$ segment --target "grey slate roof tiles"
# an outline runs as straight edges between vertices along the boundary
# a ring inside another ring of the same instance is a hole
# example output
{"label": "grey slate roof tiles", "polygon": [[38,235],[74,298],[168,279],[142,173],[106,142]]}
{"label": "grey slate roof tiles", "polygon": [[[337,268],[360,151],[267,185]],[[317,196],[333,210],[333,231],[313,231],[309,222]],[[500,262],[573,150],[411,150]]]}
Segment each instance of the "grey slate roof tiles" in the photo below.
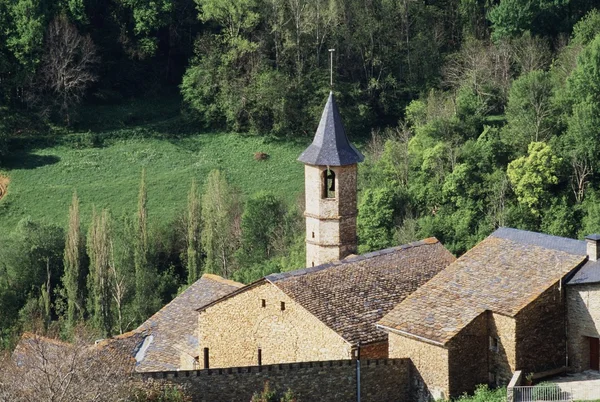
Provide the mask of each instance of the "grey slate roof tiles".
{"label": "grey slate roof tiles", "polygon": [[355,345],[383,341],[387,338],[387,334],[376,328],[375,323],[396,305],[456,259],[448,250],[433,237],[422,241],[350,258],[336,262],[285,273],[268,275],[265,279],[275,285],[350,343]]}
{"label": "grey slate roof tiles", "polygon": [[183,352],[195,357],[198,352],[197,328],[198,324],[197,308],[222,297],[240,288],[242,284],[209,274],[204,274],[202,277],[146,321],[135,330],[114,339],[126,344],[131,337],[138,340],[135,344],[135,348],[130,348],[132,355],[136,355],[141,346],[141,341],[152,335],[152,337],[147,349],[136,366],[135,371],[142,372],[178,370],[180,365],[180,356]]}
{"label": "grey slate roof tiles", "polygon": [[300,156],[298,160],[306,164],[328,166],[342,166],[355,164],[364,160],[364,156],[350,143],[346,135],[342,120],[336,103],[333,94],[331,91],[321,117],[313,142]]}
{"label": "grey slate roof tiles", "polygon": [[399,304],[378,322],[380,326],[445,345],[475,318],[486,310],[513,317],[545,291],[580,265],[586,259],[584,248],[582,253],[581,243],[575,240],[511,229],[501,228],[466,253]]}

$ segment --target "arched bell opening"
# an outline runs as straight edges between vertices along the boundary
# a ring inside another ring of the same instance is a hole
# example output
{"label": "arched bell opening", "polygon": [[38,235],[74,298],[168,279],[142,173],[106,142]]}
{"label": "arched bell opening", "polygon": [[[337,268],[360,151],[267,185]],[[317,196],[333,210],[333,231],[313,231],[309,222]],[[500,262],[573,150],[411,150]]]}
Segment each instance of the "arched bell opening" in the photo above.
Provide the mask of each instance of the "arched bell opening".
{"label": "arched bell opening", "polygon": [[328,168],[322,172],[322,198],[331,199],[336,199],[336,183],[335,172]]}

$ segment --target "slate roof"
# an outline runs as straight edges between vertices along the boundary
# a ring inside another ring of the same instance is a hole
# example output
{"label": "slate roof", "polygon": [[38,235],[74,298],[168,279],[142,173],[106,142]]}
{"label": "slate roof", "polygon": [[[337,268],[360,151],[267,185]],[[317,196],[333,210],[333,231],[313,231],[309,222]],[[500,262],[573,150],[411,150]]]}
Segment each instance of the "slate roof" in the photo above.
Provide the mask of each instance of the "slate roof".
{"label": "slate roof", "polygon": [[232,292],[243,286],[243,284],[224,279],[216,275],[204,274],[202,277],[136,329],[128,333],[113,338],[120,342],[122,348],[129,348],[128,343],[134,347],[130,349],[130,355],[135,356],[137,361],[135,371],[139,372],[166,371],[178,370],[180,365],[180,356],[182,352],[195,357],[198,353],[197,327],[198,323],[197,308]]}
{"label": "slate roof", "polygon": [[73,348],[73,345],[59,340],[42,336],[29,332],[23,333],[12,354],[12,356],[18,366],[22,366],[36,362],[44,357],[48,359],[54,359],[61,355],[65,355],[65,351]]}
{"label": "slate roof", "polygon": [[386,249],[322,265],[284,273],[272,274],[200,309],[204,310],[217,303],[266,282],[276,286],[347,341],[353,345],[387,340],[387,334],[375,327],[375,323],[398,303],[456,259],[435,237],[402,246]]}
{"label": "slate roof", "polygon": [[571,285],[590,284],[600,283],[600,261],[594,261],[588,260],[575,274],[568,282],[567,285]]}
{"label": "slate roof", "polygon": [[513,317],[545,291],[576,268],[587,258],[585,254],[585,243],[575,240],[506,228],[501,228],[466,253],[398,305],[379,322],[379,326],[411,336],[422,338],[438,344],[444,345],[483,312],[488,310],[496,313]]}
{"label": "slate roof", "polygon": [[340,114],[332,92],[331,91],[321,117],[313,142],[300,156],[298,160],[306,164],[328,166],[342,166],[355,164],[364,160],[364,156],[350,143],[346,135]]}

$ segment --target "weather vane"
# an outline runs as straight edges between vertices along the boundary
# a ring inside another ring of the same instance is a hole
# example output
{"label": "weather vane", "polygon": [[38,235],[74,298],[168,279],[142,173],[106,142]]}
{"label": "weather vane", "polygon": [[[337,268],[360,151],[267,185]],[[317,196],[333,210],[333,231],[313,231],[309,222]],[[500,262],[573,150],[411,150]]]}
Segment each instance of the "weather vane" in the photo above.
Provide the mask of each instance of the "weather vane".
{"label": "weather vane", "polygon": [[330,87],[333,88],[333,52],[336,50],[334,49],[329,49],[330,55]]}

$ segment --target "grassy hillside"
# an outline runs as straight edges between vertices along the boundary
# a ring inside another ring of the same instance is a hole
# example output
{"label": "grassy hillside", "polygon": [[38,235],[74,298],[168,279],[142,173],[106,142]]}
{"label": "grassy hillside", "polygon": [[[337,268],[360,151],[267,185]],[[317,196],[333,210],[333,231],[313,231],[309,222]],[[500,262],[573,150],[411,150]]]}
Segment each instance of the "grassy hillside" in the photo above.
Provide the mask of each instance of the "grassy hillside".
{"label": "grassy hillside", "polygon": [[[246,195],[262,190],[269,190],[293,202],[303,190],[303,167],[296,159],[306,144],[302,143],[270,141],[260,137],[235,134],[193,134],[179,135],[167,131],[177,131],[177,117],[161,116],[160,111],[152,113],[151,109],[129,104],[110,120],[110,126],[100,124],[100,120],[109,117],[111,111],[99,109],[95,113],[88,111],[88,132],[68,135],[75,138],[101,138],[102,147],[81,147],[79,141],[60,141],[64,144],[26,149],[12,153],[0,172],[10,177],[8,193],[0,202],[0,235],[11,230],[20,219],[30,215],[33,219],[65,226],[67,218],[68,208],[73,190],[77,190],[82,204],[83,222],[87,224],[93,206],[110,209],[114,216],[135,213],[141,169],[145,167],[147,171],[150,219],[166,222],[185,207],[191,179],[195,177],[201,185],[210,170],[218,168],[225,171],[230,182]],[[268,160],[258,161],[253,158],[255,152],[263,152],[269,155]]]}

